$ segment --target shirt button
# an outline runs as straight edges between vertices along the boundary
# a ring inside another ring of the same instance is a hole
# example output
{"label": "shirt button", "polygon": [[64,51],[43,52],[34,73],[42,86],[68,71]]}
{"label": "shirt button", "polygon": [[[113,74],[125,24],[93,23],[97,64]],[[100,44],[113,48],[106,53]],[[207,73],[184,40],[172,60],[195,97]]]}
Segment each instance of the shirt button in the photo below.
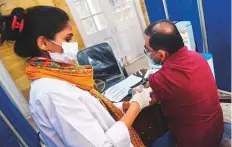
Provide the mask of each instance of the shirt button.
{"label": "shirt button", "polygon": [[144,135],[146,133],[143,132],[140,134]]}
{"label": "shirt button", "polygon": [[148,137],[148,141],[149,140],[152,138]]}
{"label": "shirt button", "polygon": [[149,130],[150,129],[153,127],[149,126]]}

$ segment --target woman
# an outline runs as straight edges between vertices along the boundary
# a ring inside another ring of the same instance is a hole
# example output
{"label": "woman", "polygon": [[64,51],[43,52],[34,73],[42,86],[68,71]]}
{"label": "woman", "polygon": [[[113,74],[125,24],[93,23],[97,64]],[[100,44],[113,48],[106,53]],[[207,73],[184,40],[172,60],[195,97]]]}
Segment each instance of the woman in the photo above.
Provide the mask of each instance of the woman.
{"label": "woman", "polygon": [[19,57],[27,58],[26,73],[31,81],[30,100],[29,105],[31,114],[40,131],[43,138],[47,146],[67,146],[90,147],[94,146],[101,147],[108,147],[112,146],[125,147],[133,146],[138,147],[144,146],[142,142],[134,130],[131,126],[141,109],[149,105],[150,98],[148,93],[145,91],[135,94],[130,102],[130,106],[124,116],[121,111],[103,96],[94,90],[93,71],[92,67],[88,66],[79,66],[71,63],[77,52],[77,43],[72,41],[73,34],[68,15],[62,10],[58,8],[46,6],[38,6],[29,8],[25,11],[21,8],[15,8],[9,16],[1,16],[0,20],[1,32],[1,43],[8,40],[15,41],[14,48],[15,52]]}

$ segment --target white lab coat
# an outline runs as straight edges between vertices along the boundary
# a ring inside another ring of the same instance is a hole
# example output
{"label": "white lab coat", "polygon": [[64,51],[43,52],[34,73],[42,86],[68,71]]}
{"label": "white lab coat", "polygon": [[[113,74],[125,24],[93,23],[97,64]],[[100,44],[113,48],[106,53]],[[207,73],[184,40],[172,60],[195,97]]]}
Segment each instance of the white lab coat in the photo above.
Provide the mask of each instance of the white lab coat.
{"label": "white lab coat", "polygon": [[64,81],[48,78],[43,78],[33,81],[31,84],[30,99],[29,106],[32,117],[38,127],[43,139],[48,147],[68,147],[113,147],[133,147],[130,141],[130,138],[128,130],[124,123],[120,121],[116,122],[108,112],[101,104],[101,103],[88,92],[81,89],[71,84]]}

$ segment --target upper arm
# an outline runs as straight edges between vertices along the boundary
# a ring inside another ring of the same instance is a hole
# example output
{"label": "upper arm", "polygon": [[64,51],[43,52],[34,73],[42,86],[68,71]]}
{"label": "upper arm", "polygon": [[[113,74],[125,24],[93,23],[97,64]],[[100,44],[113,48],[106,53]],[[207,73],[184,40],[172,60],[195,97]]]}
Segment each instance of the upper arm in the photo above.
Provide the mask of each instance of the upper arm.
{"label": "upper arm", "polygon": [[150,86],[150,85],[149,81],[148,81],[145,86],[145,88],[149,88]]}
{"label": "upper arm", "polygon": [[149,76],[149,82],[148,82],[150,87],[151,87],[153,91],[152,94],[152,100],[156,102],[158,101],[162,101],[163,97],[163,91],[162,84],[164,84],[162,81],[163,77],[159,74],[159,72],[156,73]]}
{"label": "upper arm", "polygon": [[152,98],[151,103],[152,104],[154,104],[158,102],[158,99],[156,95],[154,90],[153,89],[150,85],[149,81],[148,81],[145,86],[145,88],[147,88],[151,87],[153,91],[151,94],[151,100]]}

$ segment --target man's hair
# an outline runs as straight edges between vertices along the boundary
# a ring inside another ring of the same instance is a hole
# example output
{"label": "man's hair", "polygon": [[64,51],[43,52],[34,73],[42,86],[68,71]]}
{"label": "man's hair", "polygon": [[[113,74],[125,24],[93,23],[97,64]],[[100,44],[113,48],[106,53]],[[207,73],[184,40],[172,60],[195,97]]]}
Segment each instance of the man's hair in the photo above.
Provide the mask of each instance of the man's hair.
{"label": "man's hair", "polygon": [[155,24],[149,24],[145,30],[144,33],[145,35],[151,37],[153,34],[153,28]]}
{"label": "man's hair", "polygon": [[183,40],[175,24],[168,20],[161,20],[156,22],[153,24],[151,24],[145,29],[144,34],[150,37],[150,39],[149,43],[151,47],[154,51],[163,50],[167,51],[168,53],[172,54],[176,52],[184,46]]}

